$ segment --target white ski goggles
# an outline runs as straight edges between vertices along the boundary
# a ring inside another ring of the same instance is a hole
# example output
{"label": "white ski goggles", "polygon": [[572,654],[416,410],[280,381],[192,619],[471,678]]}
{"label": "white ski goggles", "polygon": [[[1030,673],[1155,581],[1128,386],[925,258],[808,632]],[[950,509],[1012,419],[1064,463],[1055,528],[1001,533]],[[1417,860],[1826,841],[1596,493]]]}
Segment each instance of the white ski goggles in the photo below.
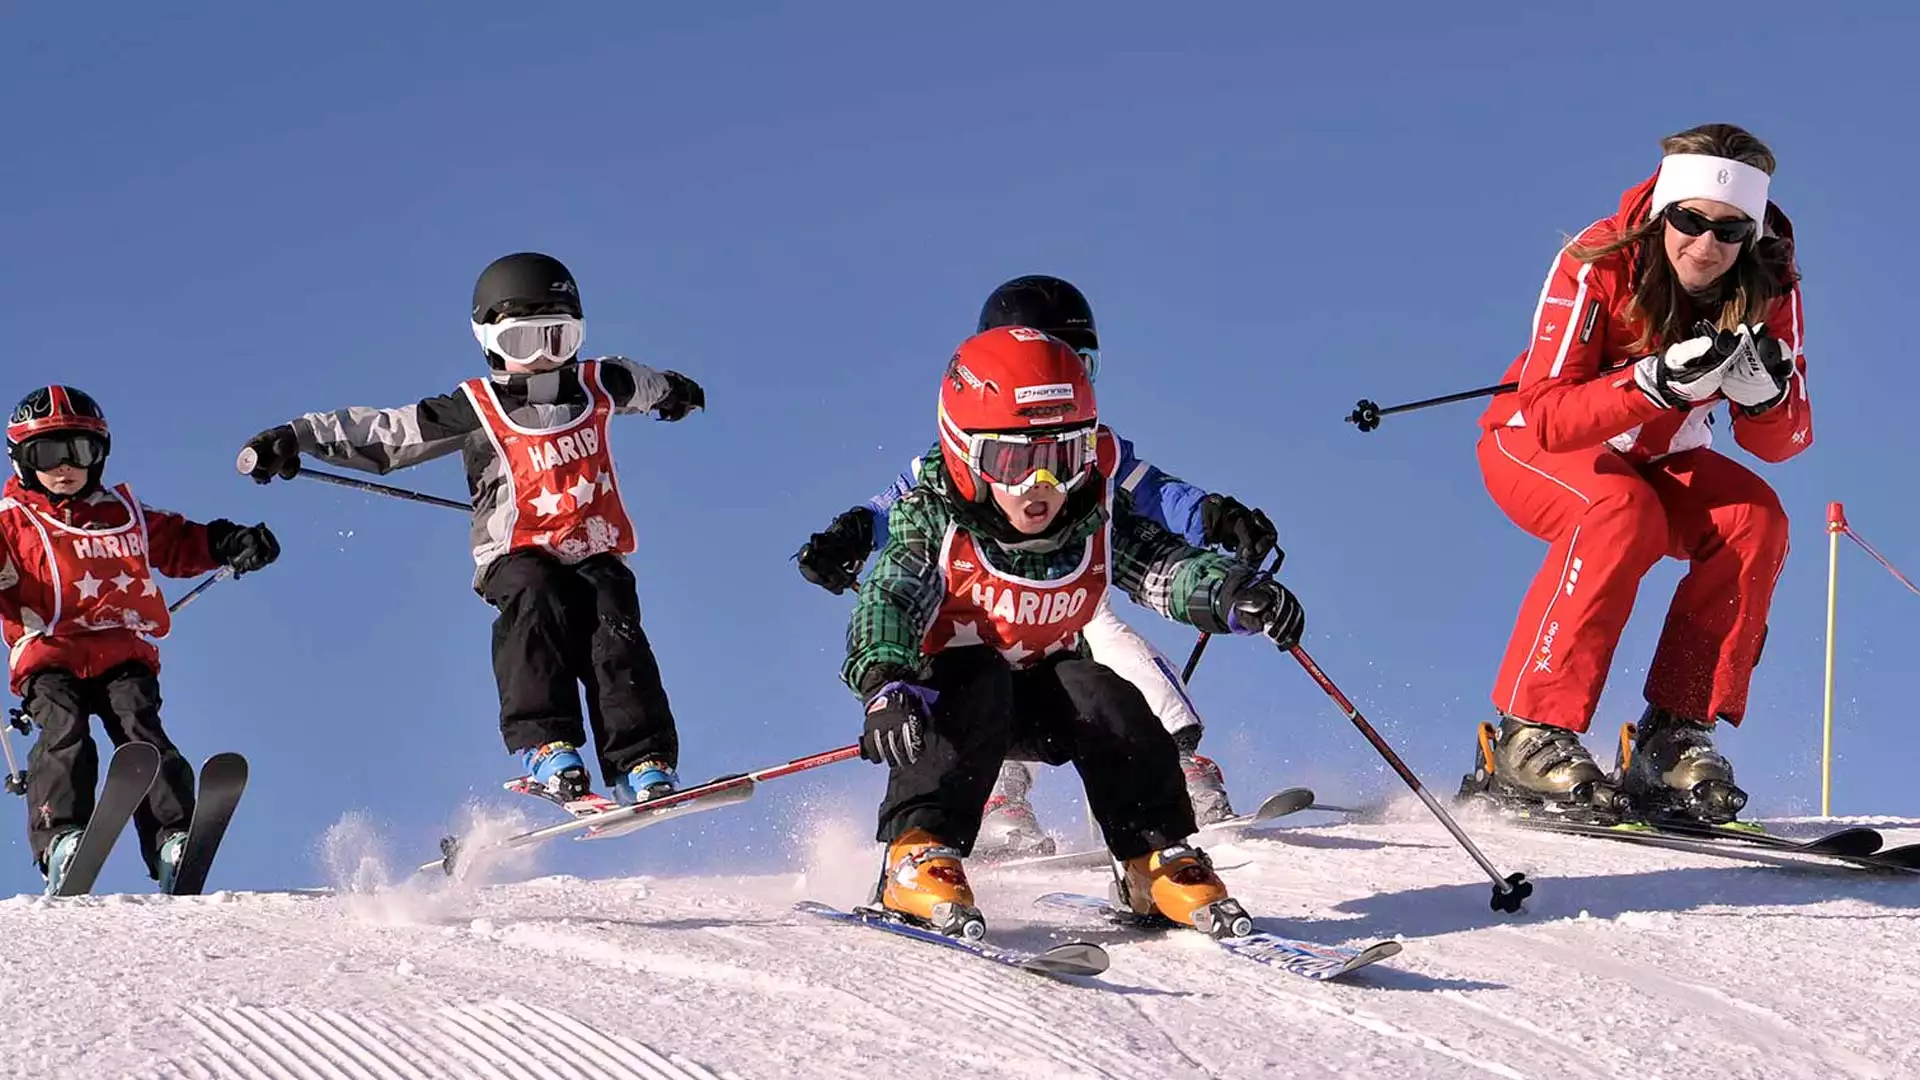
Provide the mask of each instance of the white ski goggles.
{"label": "white ski goggles", "polygon": [[964,433],[942,415],[943,424],[950,428],[946,436],[965,448],[966,460],[973,471],[995,487],[1017,497],[1044,483],[1071,492],[1088,474],[1095,461],[1097,429],[1093,427],[1047,434],[989,433]]}
{"label": "white ski goggles", "polygon": [[556,315],[509,318],[497,322],[473,325],[475,336],[485,349],[516,363],[527,363],[543,357],[558,361],[570,360],[579,350],[584,336],[583,321],[572,316]]}

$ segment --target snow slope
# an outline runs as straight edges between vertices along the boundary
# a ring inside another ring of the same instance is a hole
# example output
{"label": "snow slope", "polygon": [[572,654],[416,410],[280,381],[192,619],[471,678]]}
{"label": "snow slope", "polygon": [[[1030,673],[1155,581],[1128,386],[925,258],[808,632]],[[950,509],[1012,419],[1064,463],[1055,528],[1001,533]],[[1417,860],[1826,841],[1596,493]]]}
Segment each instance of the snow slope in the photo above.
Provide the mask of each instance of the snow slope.
{"label": "snow slope", "polygon": [[[1261,838],[1212,848],[1224,876],[1268,928],[1337,943],[1403,935],[1406,951],[1341,985],[1310,982],[1228,957],[1199,936],[1074,928],[1028,902],[1047,889],[1102,890],[1102,870],[975,874],[996,939],[1027,947],[1070,935],[1103,941],[1113,958],[1106,976],[1074,986],[791,912],[795,899],[857,902],[876,865],[862,827],[820,824],[803,874],[587,881],[504,867],[496,883],[381,882],[391,865],[350,822],[329,839],[338,888],[184,898],[129,896],[0,900],[0,1075],[26,1077],[231,1077],[312,1080],[495,1078],[1057,1077],[1162,1078],[1213,1077],[1891,1078],[1920,1076],[1920,879],[1750,867],[1722,859],[1469,824],[1493,859],[1535,877],[1540,891],[1519,919],[1488,911],[1488,886],[1452,842],[1416,809],[1397,808],[1393,824],[1343,825],[1317,813]],[[1893,843],[1920,841],[1920,821],[1881,820]]]}

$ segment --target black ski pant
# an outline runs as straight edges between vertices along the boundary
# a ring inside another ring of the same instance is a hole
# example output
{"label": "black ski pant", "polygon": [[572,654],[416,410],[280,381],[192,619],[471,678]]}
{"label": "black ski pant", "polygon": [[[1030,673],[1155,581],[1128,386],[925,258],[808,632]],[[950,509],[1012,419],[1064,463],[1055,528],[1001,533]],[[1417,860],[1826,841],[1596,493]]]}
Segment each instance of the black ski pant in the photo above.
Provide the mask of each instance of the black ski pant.
{"label": "black ski pant", "polygon": [[1009,757],[1057,765],[1073,762],[1110,851],[1119,859],[1133,858],[1182,841],[1197,829],[1174,742],[1137,688],[1110,669],[1090,659],[1066,654],[1017,672],[990,646],[972,646],[942,651],[934,657],[926,684],[938,692],[920,757],[910,765],[891,770],[875,839],[888,843],[914,828],[923,828],[965,855],[972,851],[987,800],[1003,760]]}
{"label": "black ski pant", "polygon": [[642,629],[635,580],[625,561],[613,554],[599,555],[570,566],[543,552],[523,549],[501,557],[488,569],[480,593],[497,611],[492,634],[493,661],[500,702],[500,729],[507,749],[514,753],[558,740],[585,747],[587,734],[582,722],[581,687],[605,785],[647,759],[657,759],[677,767],[678,745],[675,723],[651,645]]}
{"label": "black ski pant", "polygon": [[90,731],[89,717],[98,716],[111,743],[116,747],[132,741],[151,743],[161,754],[158,777],[132,818],[141,854],[153,879],[158,880],[158,851],[161,835],[189,827],[195,803],[195,773],[164,731],[160,720],[161,696],[156,673],[135,660],[88,680],[57,668],[32,675],[24,686],[23,709],[41,731],[28,756],[27,775],[30,844],[34,858],[42,867],[54,834],[61,829],[85,826],[94,810],[100,769],[98,750]]}

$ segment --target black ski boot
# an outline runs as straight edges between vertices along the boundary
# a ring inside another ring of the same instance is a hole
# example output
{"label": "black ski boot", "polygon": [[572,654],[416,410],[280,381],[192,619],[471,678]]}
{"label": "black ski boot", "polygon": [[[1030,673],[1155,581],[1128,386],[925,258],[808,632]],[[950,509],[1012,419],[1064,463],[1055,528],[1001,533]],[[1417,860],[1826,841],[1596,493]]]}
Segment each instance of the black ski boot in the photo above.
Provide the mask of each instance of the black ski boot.
{"label": "black ski boot", "polygon": [[1748,801],[1748,794],[1735,784],[1732,766],[1714,745],[1713,725],[1692,721],[1650,704],[1638,724],[1623,727],[1616,773],[1622,791],[1638,814],[1654,821],[1662,817],[1676,817],[1717,825],[1732,823]]}
{"label": "black ski boot", "polygon": [[1585,748],[1578,733],[1565,728],[1535,723],[1503,714],[1499,727],[1483,722],[1479,727],[1479,743],[1475,771],[1463,779],[1460,791],[1462,802],[1482,798],[1501,808],[1522,811],[1540,811],[1556,816],[1607,824],[1617,821],[1626,808],[1617,786]]}

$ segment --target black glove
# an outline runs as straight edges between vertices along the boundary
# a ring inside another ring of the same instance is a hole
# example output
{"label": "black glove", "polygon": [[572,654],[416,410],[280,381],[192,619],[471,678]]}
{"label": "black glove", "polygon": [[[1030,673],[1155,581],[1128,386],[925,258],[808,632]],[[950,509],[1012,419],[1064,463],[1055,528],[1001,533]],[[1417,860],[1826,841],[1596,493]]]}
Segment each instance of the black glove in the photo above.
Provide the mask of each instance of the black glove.
{"label": "black glove", "polygon": [[654,406],[655,413],[662,420],[671,422],[683,419],[693,409],[704,409],[705,403],[704,391],[696,382],[677,372],[668,370],[660,373],[668,384],[667,392]]}
{"label": "black glove", "polygon": [[841,513],[824,531],[814,533],[794,556],[805,579],[837,595],[856,584],[858,571],[874,545],[872,510],[865,506],[858,506]]}
{"label": "black glove", "polygon": [[1249,508],[1230,496],[1211,493],[1200,502],[1204,542],[1224,546],[1239,561],[1256,568],[1262,565],[1277,543],[1277,531],[1263,511]]}
{"label": "black glove", "polygon": [[277,559],[281,549],[276,538],[264,523],[244,527],[224,519],[216,519],[207,523],[209,551],[215,559],[234,570],[236,577],[263,568]]}
{"label": "black glove", "polygon": [[868,695],[865,705],[865,726],[860,741],[860,755],[864,760],[897,768],[914,762],[925,748],[924,731],[933,702],[940,696],[935,691],[903,677],[889,679]]}
{"label": "black glove", "polygon": [[1297,598],[1284,585],[1263,574],[1247,578],[1224,598],[1229,629],[1234,634],[1265,634],[1281,648],[1289,650],[1299,643],[1304,631],[1305,621],[1304,610]]}
{"label": "black glove", "polygon": [[243,449],[252,451],[255,457],[254,464],[248,475],[258,483],[267,484],[276,475],[283,479],[294,479],[300,466],[300,450],[297,436],[292,425],[282,425],[262,432],[249,441]]}

